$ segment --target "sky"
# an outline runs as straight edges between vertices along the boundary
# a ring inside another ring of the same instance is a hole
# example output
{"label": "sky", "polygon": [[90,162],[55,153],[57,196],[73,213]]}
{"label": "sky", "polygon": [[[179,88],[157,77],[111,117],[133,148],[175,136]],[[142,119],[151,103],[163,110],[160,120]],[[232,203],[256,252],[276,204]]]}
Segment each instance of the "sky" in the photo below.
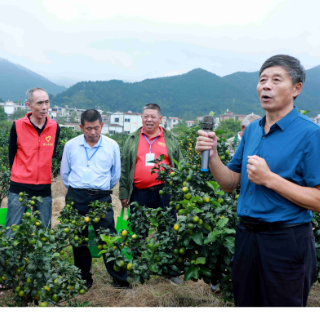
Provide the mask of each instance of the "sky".
{"label": "sky", "polygon": [[122,0],[0,0],[0,57],[21,65],[39,74],[60,85],[70,86],[80,81],[119,80],[134,82],[150,78],[164,77],[182,74],[200,67],[221,77],[238,71],[254,72],[258,70],[266,59],[275,54],[289,54],[299,58],[307,70],[320,64],[320,25],[319,20],[320,0],[270,0],[266,1],[248,0],[183,0],[170,0],[154,1],[136,0],[132,1]]}

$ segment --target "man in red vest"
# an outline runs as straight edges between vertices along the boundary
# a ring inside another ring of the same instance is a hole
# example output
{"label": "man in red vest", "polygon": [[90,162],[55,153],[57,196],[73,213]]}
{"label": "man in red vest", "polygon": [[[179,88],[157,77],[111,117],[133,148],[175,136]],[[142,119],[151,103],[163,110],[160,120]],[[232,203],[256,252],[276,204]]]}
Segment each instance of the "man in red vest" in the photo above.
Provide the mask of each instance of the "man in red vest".
{"label": "man in red vest", "polygon": [[[19,192],[27,192],[29,201],[34,196],[41,196],[43,201],[37,205],[36,209],[40,211],[39,219],[41,220],[43,226],[47,228],[51,228],[52,204],[51,190],[52,168],[52,159],[59,137],[60,129],[57,123],[49,118],[47,114],[50,107],[49,97],[46,91],[40,88],[33,88],[27,91],[27,105],[31,112],[26,114],[25,118],[14,121],[10,132],[9,149],[9,161],[11,169],[11,175],[10,188],[8,194],[8,203],[6,227],[10,227],[14,224],[18,226],[27,207],[22,207],[19,198]],[[11,230],[7,229],[7,234],[11,235]]]}

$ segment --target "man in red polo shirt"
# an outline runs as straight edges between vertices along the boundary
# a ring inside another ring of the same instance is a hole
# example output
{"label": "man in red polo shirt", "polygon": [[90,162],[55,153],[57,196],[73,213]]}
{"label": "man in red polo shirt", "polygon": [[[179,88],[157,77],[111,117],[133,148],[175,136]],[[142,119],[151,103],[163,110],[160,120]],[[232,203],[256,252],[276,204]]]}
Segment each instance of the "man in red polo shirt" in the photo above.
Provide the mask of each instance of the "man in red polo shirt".
{"label": "man in red polo shirt", "polygon": [[182,158],[179,142],[175,138],[171,132],[159,126],[162,118],[160,107],[156,104],[147,104],[143,109],[142,118],[143,126],[129,136],[124,146],[121,159],[121,163],[122,169],[121,173],[119,194],[123,207],[127,207],[128,203],[136,201],[142,206],[144,205],[151,208],[168,207],[171,198],[167,195],[159,196],[159,192],[163,187],[162,183],[156,180],[157,174],[151,174],[151,168],[155,165],[151,161],[156,159],[162,154],[166,155],[164,159],[161,163],[174,166],[173,158],[179,162]]}
{"label": "man in red polo shirt", "polygon": [[[141,206],[145,206],[151,208],[164,208],[169,206],[170,195],[165,194],[160,196],[159,192],[163,187],[160,181],[156,180],[157,174],[151,174],[151,168],[155,166],[151,161],[156,159],[162,154],[166,155],[164,159],[161,163],[174,166],[173,158],[180,163],[182,156],[179,143],[171,132],[159,126],[162,118],[160,107],[156,104],[148,104],[143,107],[142,119],[143,127],[131,134],[125,143],[121,157],[121,173],[119,195],[123,207],[127,207],[129,203],[136,202]],[[172,217],[177,221],[176,213],[172,211]]]}

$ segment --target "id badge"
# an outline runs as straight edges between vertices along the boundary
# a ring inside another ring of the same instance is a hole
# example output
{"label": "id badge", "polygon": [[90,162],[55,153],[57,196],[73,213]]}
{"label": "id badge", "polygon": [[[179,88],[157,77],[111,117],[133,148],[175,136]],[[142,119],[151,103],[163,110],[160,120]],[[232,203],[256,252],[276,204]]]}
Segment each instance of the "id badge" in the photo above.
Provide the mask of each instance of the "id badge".
{"label": "id badge", "polygon": [[91,183],[91,178],[92,172],[90,168],[87,168],[83,170],[82,183]]}
{"label": "id badge", "polygon": [[152,162],[149,161],[154,161],[155,159],[155,154],[153,153],[146,153],[146,166],[153,166],[156,164]]}

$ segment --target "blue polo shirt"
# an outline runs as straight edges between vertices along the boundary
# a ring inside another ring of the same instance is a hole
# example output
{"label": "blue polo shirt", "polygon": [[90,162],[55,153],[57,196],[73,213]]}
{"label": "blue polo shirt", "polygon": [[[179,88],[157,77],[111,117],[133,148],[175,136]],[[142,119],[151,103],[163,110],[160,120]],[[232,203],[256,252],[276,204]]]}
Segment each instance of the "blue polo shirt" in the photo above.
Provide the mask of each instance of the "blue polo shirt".
{"label": "blue polo shirt", "polygon": [[305,116],[299,113],[295,106],[294,109],[271,127],[267,135],[264,128],[266,117],[251,123],[246,129],[243,135],[241,142],[228,166],[230,170],[241,174],[241,189],[238,201],[237,213],[239,217],[246,218],[246,217],[255,218],[261,221],[268,222],[301,223],[312,221],[312,212],[293,203],[283,197],[274,191],[263,186],[252,183],[248,178],[246,166],[247,166],[248,156],[256,155],[265,159],[271,171],[291,182],[304,187],[314,187],[320,184],[320,126],[315,123]]}

